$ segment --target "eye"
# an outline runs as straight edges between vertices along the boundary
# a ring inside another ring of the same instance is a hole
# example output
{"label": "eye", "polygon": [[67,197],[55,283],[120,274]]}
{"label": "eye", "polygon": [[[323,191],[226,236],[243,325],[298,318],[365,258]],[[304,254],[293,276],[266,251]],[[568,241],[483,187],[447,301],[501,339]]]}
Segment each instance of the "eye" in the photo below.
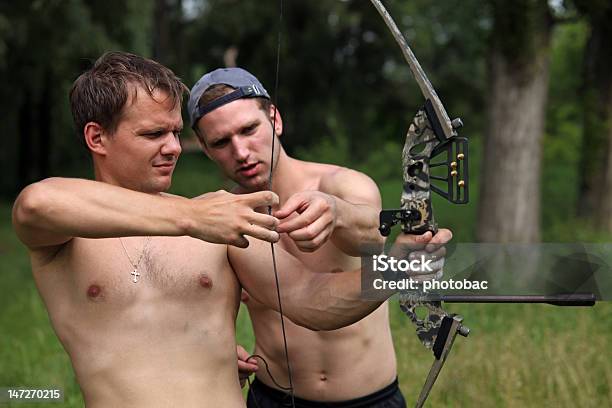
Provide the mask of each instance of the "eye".
{"label": "eye", "polygon": [[212,143],[212,147],[215,148],[221,148],[228,144],[229,139],[225,138],[224,139],[220,139]]}
{"label": "eye", "polygon": [[181,135],[182,129],[177,130],[173,131],[174,136],[178,139]]}
{"label": "eye", "polygon": [[256,129],[257,129],[257,125],[255,124],[244,128],[242,132],[242,133],[246,135],[250,135],[254,133],[255,133]]}
{"label": "eye", "polygon": [[145,133],[144,134],[145,137],[153,139],[163,136],[164,132],[165,131],[160,130],[158,131],[157,131]]}

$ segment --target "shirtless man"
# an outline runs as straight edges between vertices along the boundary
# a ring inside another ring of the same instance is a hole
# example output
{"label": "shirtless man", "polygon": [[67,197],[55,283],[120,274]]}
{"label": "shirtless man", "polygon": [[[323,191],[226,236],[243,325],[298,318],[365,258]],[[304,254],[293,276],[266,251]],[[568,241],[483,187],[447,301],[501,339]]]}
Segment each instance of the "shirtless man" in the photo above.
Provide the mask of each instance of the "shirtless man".
{"label": "shirtless man", "polygon": [[[224,173],[238,184],[237,193],[249,193],[268,189],[273,139],[275,156],[271,190],[278,194],[282,207],[272,214],[282,220],[277,229],[281,233],[280,246],[314,270],[329,272],[358,268],[360,264],[360,247],[365,244],[375,247],[383,242],[377,229],[381,200],[377,185],[364,174],[338,166],[300,161],[288,156],[280,144],[283,126],[280,113],[271,103],[267,91],[253,75],[240,68],[216,69],[203,76],[192,89],[188,106],[191,121],[206,155],[217,163]],[[297,406],[328,406],[324,403],[334,402],[334,407],[404,407],[405,403],[397,382],[396,362],[388,318],[388,306],[385,302],[373,313],[351,326],[330,332],[312,331],[288,321],[285,324]],[[272,375],[278,384],[286,386],[289,380],[285,364],[284,344],[277,312],[247,295],[245,299],[253,324],[256,341],[254,354],[261,355],[268,362]],[[266,370],[259,369],[249,394],[248,407],[286,407],[291,398],[278,388]],[[442,230],[433,240],[430,233],[410,239],[425,243],[443,242],[450,237],[450,231]],[[242,363],[246,371],[258,368],[253,358]],[[231,262],[237,272],[248,265]]]}
{"label": "shirtless man", "polygon": [[[241,283],[261,302],[273,308],[276,300],[269,256],[263,256],[267,241],[277,241],[276,218],[253,211],[257,207],[276,204],[279,198],[268,190],[244,196],[219,191],[193,200],[165,194],[181,149],[178,138],[182,125],[180,104],[184,86],[170,70],[154,62],[134,55],[114,52],[103,55],[91,69],[76,79],[70,98],[75,122],[92,154],[96,181],[60,178],[47,179],[26,187],[15,201],[12,220],[18,236],[29,248],[34,278],[56,333],[69,355],[87,407],[244,407],[236,366],[235,319],[239,303]],[[332,329],[352,323],[373,310],[378,304],[359,302],[359,271],[336,274],[315,274],[303,268],[296,259],[279,251],[278,261],[285,293],[283,301],[288,317],[310,328]],[[228,262],[228,246],[211,243],[231,243],[230,259],[242,268],[237,276]],[[255,237],[250,244],[243,235]]]}

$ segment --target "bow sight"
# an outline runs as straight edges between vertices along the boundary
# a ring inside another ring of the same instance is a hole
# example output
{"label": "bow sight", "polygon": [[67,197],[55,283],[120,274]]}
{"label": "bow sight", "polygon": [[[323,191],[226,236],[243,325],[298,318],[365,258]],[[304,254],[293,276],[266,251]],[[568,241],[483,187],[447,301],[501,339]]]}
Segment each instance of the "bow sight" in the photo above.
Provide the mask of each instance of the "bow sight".
{"label": "bow sight", "polygon": [[462,126],[461,120],[457,118],[451,122],[452,134],[447,139],[434,109],[431,100],[427,99],[423,108],[418,111],[408,130],[403,155],[404,180],[401,209],[387,210],[381,211],[379,232],[384,236],[389,236],[392,226],[401,222],[403,233],[420,234],[430,231],[436,233],[437,227],[433,218],[430,191],[434,191],[452,203],[465,204],[469,199],[468,168],[468,138],[457,136],[456,130]]}

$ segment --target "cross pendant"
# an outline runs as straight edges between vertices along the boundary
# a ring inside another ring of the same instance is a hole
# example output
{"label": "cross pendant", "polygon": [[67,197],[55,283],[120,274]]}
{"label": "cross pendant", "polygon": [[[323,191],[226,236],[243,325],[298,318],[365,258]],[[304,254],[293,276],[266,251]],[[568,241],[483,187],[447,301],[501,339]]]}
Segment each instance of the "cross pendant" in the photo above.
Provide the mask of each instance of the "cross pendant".
{"label": "cross pendant", "polygon": [[133,274],[133,280],[131,280],[135,283],[139,282],[138,281],[138,276],[139,278],[140,274],[137,270],[138,269],[134,269],[133,273],[132,271],[131,274],[132,276]]}

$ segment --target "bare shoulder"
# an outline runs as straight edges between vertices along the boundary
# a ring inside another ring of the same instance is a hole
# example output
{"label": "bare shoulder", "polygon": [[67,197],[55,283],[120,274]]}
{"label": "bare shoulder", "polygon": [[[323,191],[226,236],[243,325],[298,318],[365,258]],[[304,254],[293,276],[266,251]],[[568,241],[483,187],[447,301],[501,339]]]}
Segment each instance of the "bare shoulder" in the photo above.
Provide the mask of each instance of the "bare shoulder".
{"label": "bare shoulder", "polygon": [[336,196],[352,203],[377,204],[381,202],[379,189],[374,181],[364,173],[344,167],[332,165],[323,165],[322,173],[319,188],[322,192]]}

